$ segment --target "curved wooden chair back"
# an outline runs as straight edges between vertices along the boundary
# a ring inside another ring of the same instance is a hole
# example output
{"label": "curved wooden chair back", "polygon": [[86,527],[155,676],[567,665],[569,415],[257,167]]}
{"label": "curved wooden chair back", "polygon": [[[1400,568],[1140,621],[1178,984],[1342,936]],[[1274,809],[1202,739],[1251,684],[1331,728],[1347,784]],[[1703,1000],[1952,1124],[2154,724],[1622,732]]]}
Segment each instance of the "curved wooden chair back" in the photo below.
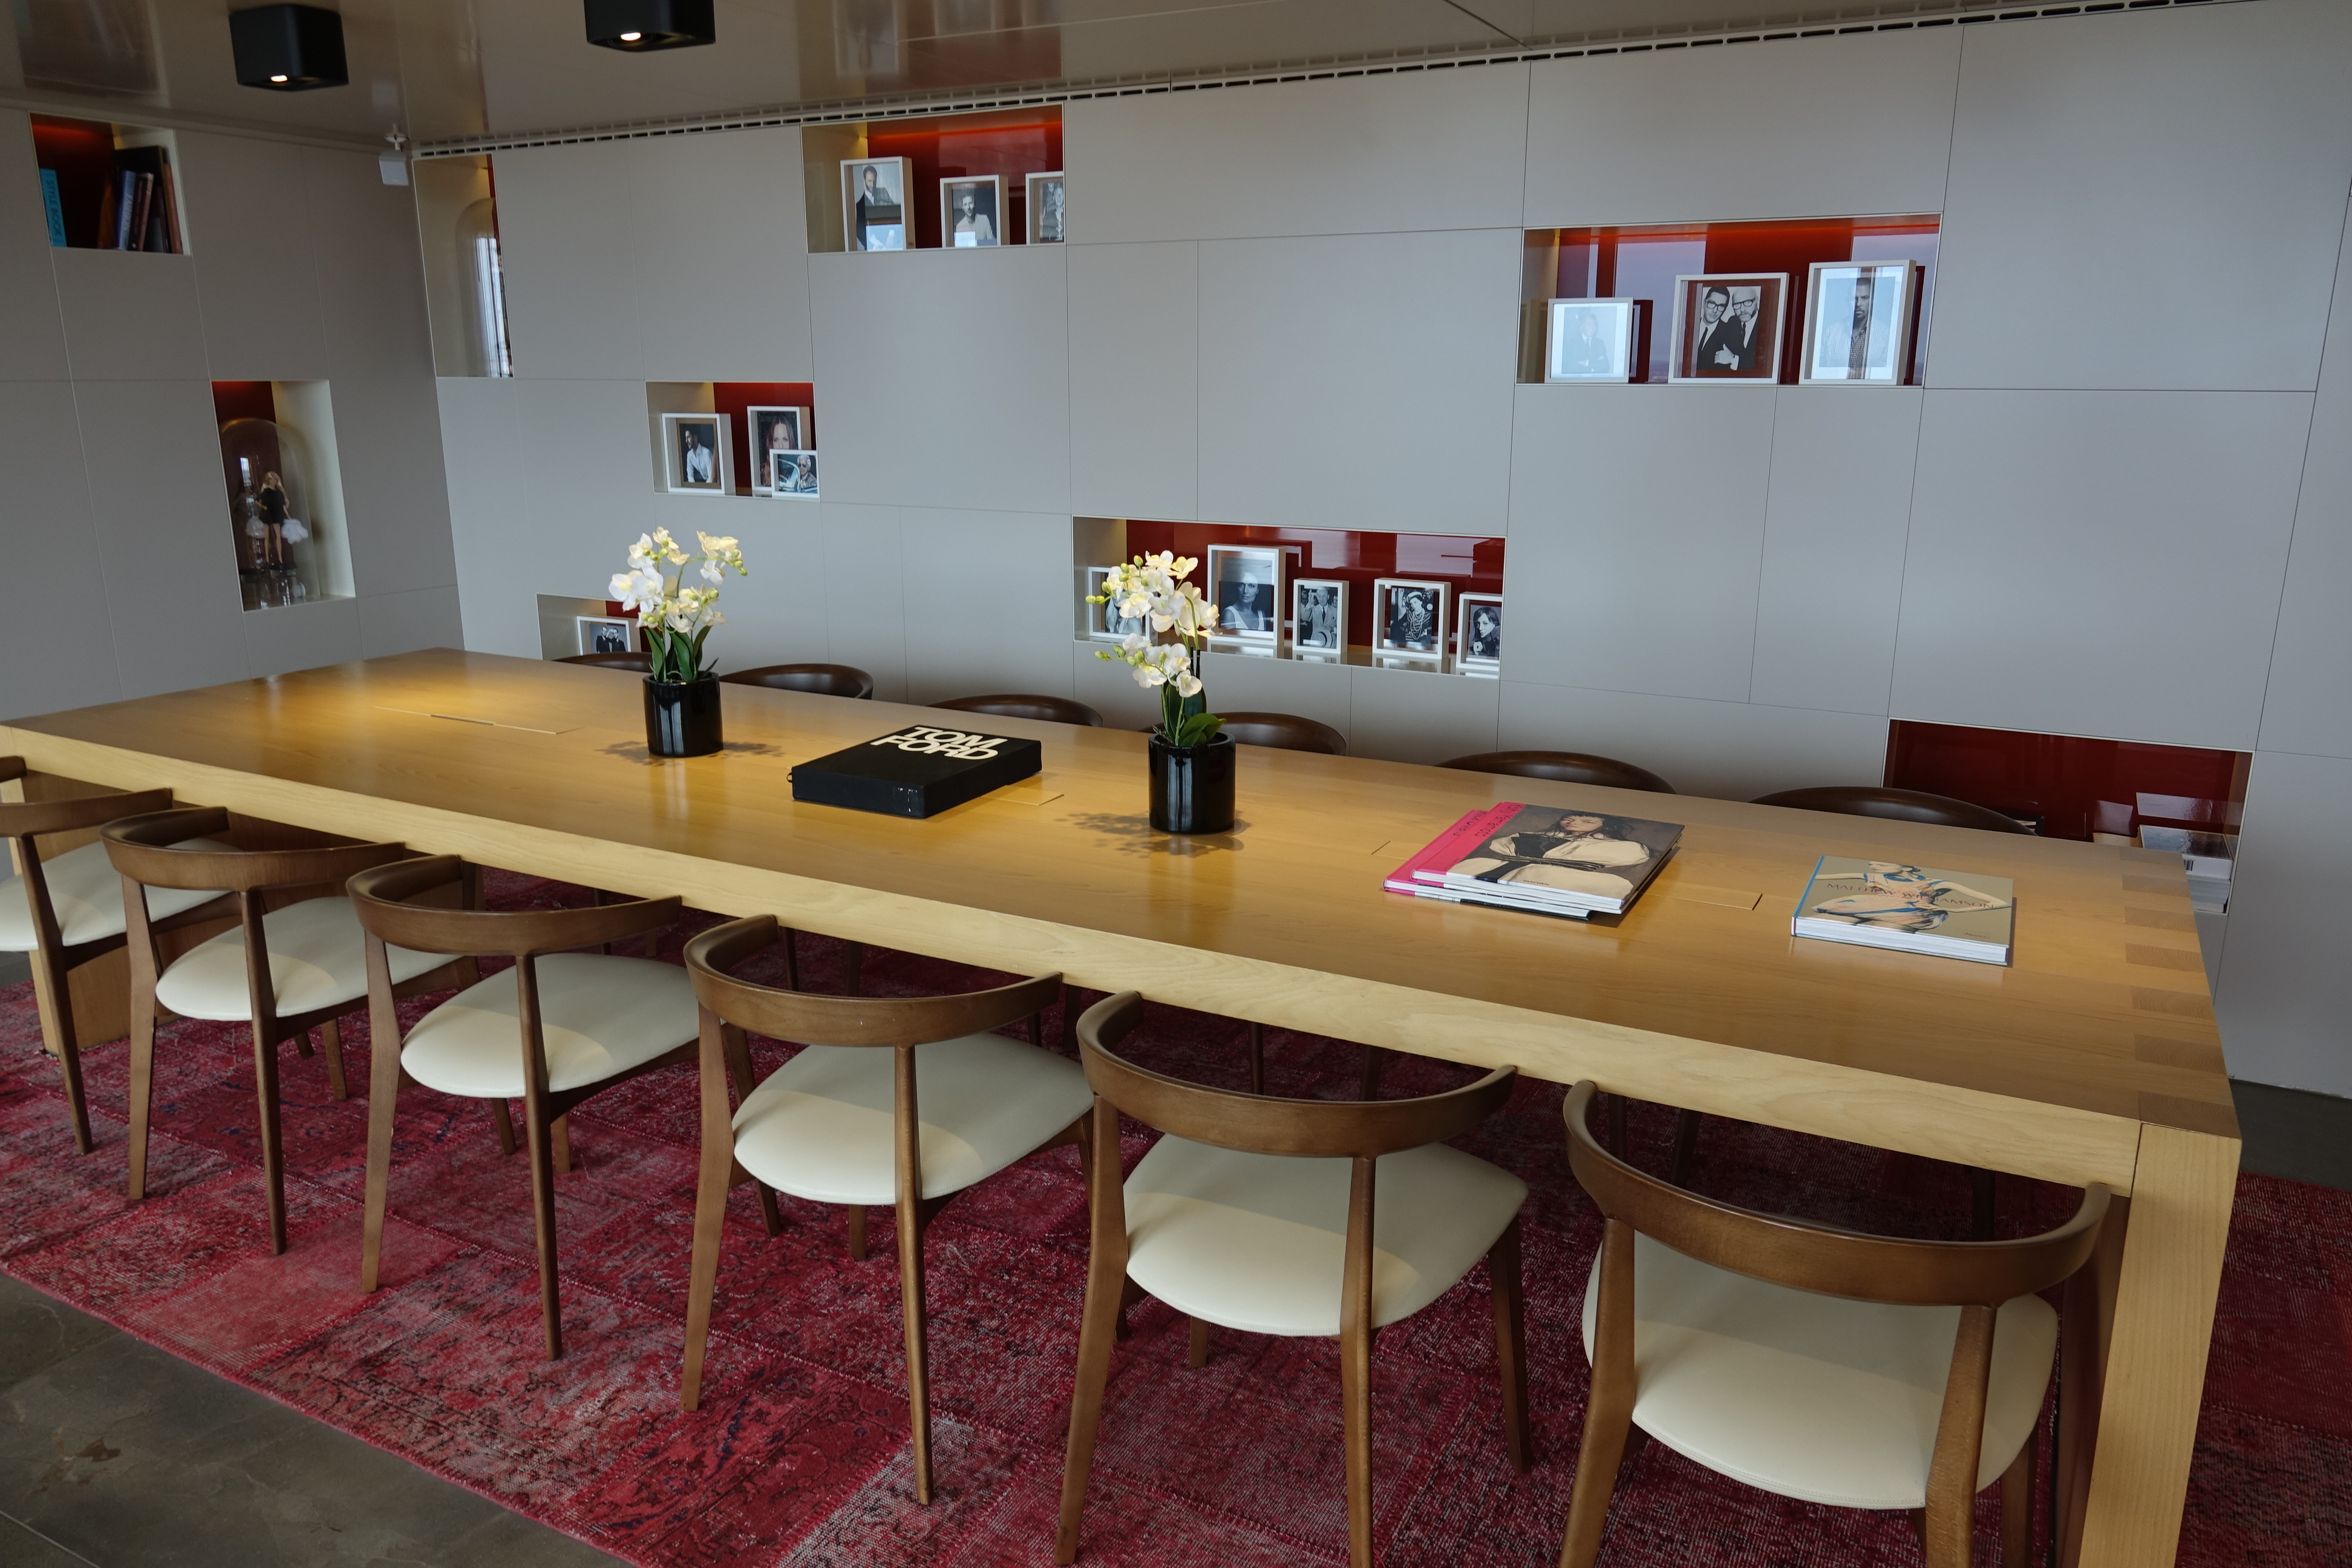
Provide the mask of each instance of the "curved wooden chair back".
{"label": "curved wooden chair back", "polygon": [[853,699],[872,699],[875,688],[873,677],[863,669],[845,665],[819,663],[800,663],[761,667],[719,675],[721,682]]}
{"label": "curved wooden chair back", "polygon": [[632,671],[649,674],[651,670],[650,655],[641,652],[610,652],[562,656],[555,662],[593,668]]}
{"label": "curved wooden chair back", "polygon": [[1827,786],[1779,792],[1754,799],[1754,804],[2018,834],[2029,831],[2021,823],[2003,814],[1963,800],[1927,793],[1881,786]]}
{"label": "curved wooden chair back", "polygon": [[774,916],[763,915],[739,920],[701,933],[688,942],[684,956],[698,1001],[713,1016],[729,1025],[776,1039],[851,1047],[906,1047],[992,1031],[1023,1017],[1034,1018],[1060,996],[1062,979],[1058,973],[985,991],[941,996],[894,997],[832,996],[785,990],[736,978],[727,972],[782,939],[782,930]]}
{"label": "curved wooden chair back", "polygon": [[460,857],[445,855],[405,859],[375,867],[351,878],[347,888],[361,923],[373,940],[419,952],[522,958],[621,941],[673,924],[683,908],[679,896],[580,909],[494,912],[413,903],[422,895],[463,883],[467,868]]}
{"label": "curved wooden chair back", "polygon": [[1085,703],[1052,696],[1030,694],[995,694],[952,699],[929,704],[933,708],[994,716],[1056,722],[1089,727],[1101,727],[1104,721],[1099,712]]}
{"label": "curved wooden chair back", "polygon": [[1669,783],[1656,773],[1629,763],[1601,755],[1546,751],[1510,751],[1474,754],[1455,758],[1440,764],[1448,769],[1664,794],[1676,793]]}
{"label": "curved wooden chair back", "polygon": [[1333,755],[1347,755],[1347,741],[1336,729],[1306,717],[1274,712],[1242,712],[1223,714],[1221,733],[1240,744]]}
{"label": "curved wooden chair back", "polygon": [[230,814],[221,807],[191,807],[160,811],[114,821],[100,829],[109,858],[118,872],[141,886],[254,894],[268,889],[345,882],[349,878],[370,868],[408,857],[406,846],[394,842],[276,850],[194,849],[176,847],[181,840],[227,833]]}
{"label": "curved wooden chair back", "polygon": [[[0,837],[24,841],[41,836],[100,828],[122,818],[170,810],[173,795],[169,788],[40,802],[0,802]],[[0,782],[24,778],[27,771],[20,757],[0,757]]]}

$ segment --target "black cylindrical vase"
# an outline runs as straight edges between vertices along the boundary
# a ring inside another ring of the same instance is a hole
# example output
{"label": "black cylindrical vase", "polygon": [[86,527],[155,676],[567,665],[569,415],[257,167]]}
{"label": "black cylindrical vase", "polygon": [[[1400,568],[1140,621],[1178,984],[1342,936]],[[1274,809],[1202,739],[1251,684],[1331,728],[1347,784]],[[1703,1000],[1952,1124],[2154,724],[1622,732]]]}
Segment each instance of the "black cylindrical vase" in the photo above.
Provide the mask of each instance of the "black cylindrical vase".
{"label": "black cylindrical vase", "polygon": [[1207,834],[1230,831],[1234,820],[1235,744],[1222,733],[1202,744],[1183,747],[1170,745],[1157,730],[1150,736],[1150,823],[1155,830],[1181,834]]}
{"label": "black cylindrical vase", "polygon": [[645,680],[645,716],[648,751],[656,757],[691,757],[717,752],[724,747],[719,680],[707,675],[688,684],[660,682],[649,677]]}

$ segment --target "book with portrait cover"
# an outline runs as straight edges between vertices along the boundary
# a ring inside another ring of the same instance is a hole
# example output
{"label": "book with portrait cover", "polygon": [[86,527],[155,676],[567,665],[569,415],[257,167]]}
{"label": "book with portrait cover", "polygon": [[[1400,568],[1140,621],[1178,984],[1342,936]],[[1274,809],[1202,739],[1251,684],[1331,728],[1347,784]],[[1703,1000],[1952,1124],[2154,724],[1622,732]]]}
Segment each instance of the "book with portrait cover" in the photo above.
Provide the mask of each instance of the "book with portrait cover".
{"label": "book with portrait cover", "polygon": [[1458,893],[1515,905],[1585,913],[1621,913],[1638,898],[1675,850],[1683,826],[1574,808],[1507,803],[1496,807],[1461,852],[1444,863],[1426,865],[1415,871],[1416,879]]}
{"label": "book with portrait cover", "polygon": [[1822,857],[1796,910],[1791,927],[1795,936],[2005,965],[2012,962],[2014,888],[2011,879],[1843,857]]}
{"label": "book with portrait cover", "polygon": [[1041,772],[1042,749],[1039,742],[919,724],[797,765],[790,773],[793,800],[914,818],[925,818]]}

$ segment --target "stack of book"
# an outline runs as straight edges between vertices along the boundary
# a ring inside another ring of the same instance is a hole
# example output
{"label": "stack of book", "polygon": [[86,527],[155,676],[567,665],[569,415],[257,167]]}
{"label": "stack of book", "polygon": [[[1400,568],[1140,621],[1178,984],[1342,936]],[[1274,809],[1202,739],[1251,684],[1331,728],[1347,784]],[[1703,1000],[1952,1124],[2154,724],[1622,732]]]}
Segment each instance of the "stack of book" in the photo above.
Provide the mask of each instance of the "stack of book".
{"label": "stack of book", "polygon": [[103,196],[98,248],[175,253],[184,250],[173,175],[167,153],[159,146],[119,147],[114,153],[114,178]]}
{"label": "stack of book", "polygon": [[1525,910],[1565,918],[1622,913],[1651,882],[1679,842],[1682,826],[1568,808],[1507,803],[1466,814],[1384,879],[1385,889],[1410,896]]}
{"label": "stack of book", "polygon": [[2013,936],[2013,883],[2010,879],[1841,857],[1822,857],[1792,919],[1793,936],[2005,965],[2011,962]]}

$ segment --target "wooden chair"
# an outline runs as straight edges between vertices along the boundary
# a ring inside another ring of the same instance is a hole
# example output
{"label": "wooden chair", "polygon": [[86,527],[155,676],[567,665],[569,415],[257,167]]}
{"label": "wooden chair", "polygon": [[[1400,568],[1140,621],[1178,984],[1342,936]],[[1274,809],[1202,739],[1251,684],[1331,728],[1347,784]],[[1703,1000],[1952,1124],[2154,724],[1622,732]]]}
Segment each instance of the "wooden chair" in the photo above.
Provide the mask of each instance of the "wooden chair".
{"label": "wooden chair", "polygon": [[[126,944],[127,928],[122,883],[100,842],[93,841],[45,860],[38,850],[37,837],[92,830],[124,817],[170,809],[169,789],[44,802],[0,803],[0,834],[12,847],[16,874],[0,884],[0,951],[29,954],[45,1047],[58,1058],[78,1153],[88,1154],[92,1146],[70,987],[71,972]],[[150,930],[158,934],[235,914],[223,895],[204,889],[158,889],[149,900]],[[0,757],[0,781],[22,779],[27,772],[21,757]],[[227,849],[228,845],[205,840],[194,847]]]}
{"label": "wooden chair", "polygon": [[1881,786],[1829,786],[1783,791],[1755,798],[1754,804],[2016,834],[2028,832],[2023,824],[2001,813],[1953,797]]}
{"label": "wooden chair", "polygon": [[1605,1217],[1604,1237],[1585,1291],[1582,1325],[1593,1377],[1560,1565],[1590,1568],[1630,1436],[1653,1437],[1717,1472],[1782,1495],[1845,1507],[1914,1510],[1930,1568],[1969,1568],[1975,1494],[2000,1479],[2004,1565],[2026,1563],[2035,1468],[2034,1436],[2058,1335],[2058,1314],[2035,1293],[2068,1280],[2070,1326],[2084,1321],[2074,1281],[2097,1242],[2110,1192],[2094,1184],[2068,1224],[2042,1235],[2001,1242],[1933,1242],[1879,1237],[1741,1210],[1649,1177],[1601,1146],[1588,1126],[1594,1085],[1580,1082],[1566,1101],[1570,1167]]}
{"label": "wooden chair", "polygon": [[[546,1354],[551,1361],[562,1355],[552,1176],[572,1164],[562,1118],[599,1090],[665,1066],[691,1061],[695,1023],[690,987],[681,968],[657,961],[564,951],[630,938],[674,922],[682,904],[676,897],[582,909],[503,912],[423,905],[414,900],[469,882],[474,869],[453,855],[382,864],[350,879],[350,900],[363,929],[372,1048],[361,1289],[377,1289],[397,1095],[404,1077],[450,1096],[492,1101],[505,1150],[512,1151],[505,1102],[524,1101]],[[475,981],[430,1012],[403,1038],[397,1016],[399,954],[500,954],[514,959],[513,970]]]}
{"label": "wooden chair", "polygon": [[[684,1410],[698,1405],[728,1190],[746,1178],[806,1200],[850,1206],[853,1255],[861,1258],[865,1207],[895,1204],[917,1501],[932,1498],[922,1230],[956,1194],[1042,1149],[1080,1142],[1091,1101],[1082,1073],[1067,1059],[992,1031],[1027,1016],[1034,1042],[1042,1039],[1042,1011],[1060,995],[1059,973],[964,995],[881,999],[828,997],[784,991],[732,977],[727,971],[779,940],[778,921],[761,915],[712,929],[689,942],[685,957],[700,1007],[702,1147],[681,1394]],[[755,1088],[748,1086],[747,1029],[781,1040],[814,1041]],[[727,1093],[731,1076],[743,1102],[730,1116]]]}
{"label": "wooden chair", "polygon": [[1542,751],[1510,751],[1473,754],[1455,758],[1440,764],[1449,769],[1665,794],[1677,793],[1660,775],[1629,763],[1593,754]]}
{"label": "wooden chair", "polygon": [[845,665],[816,663],[771,665],[719,675],[722,682],[853,699],[871,699],[876,687],[872,675],[856,668]]}
{"label": "wooden chair", "polygon": [[[360,924],[340,886],[352,874],[407,856],[399,843],[373,843],[322,848],[241,851],[211,842],[228,829],[228,813],[222,808],[181,808],[112,822],[100,834],[108,857],[121,879],[131,984],[128,1194],[134,1202],[143,1198],[156,1027],[162,1014],[218,1021],[251,1023],[271,1252],[283,1253],[286,1244],[278,1047],[291,1038],[308,1057],[310,1030],[320,1028],[331,1091],[337,1100],[348,1098],[337,1021],[370,993]],[[157,943],[150,889],[173,895],[233,896],[238,924],[165,963]],[[404,950],[391,959],[391,980],[403,997],[472,981],[474,966]],[[337,890],[271,905],[271,896],[323,887]]]}
{"label": "wooden chair", "polygon": [[650,654],[643,652],[625,652],[589,653],[561,657],[555,661],[583,667],[631,671],[642,674],[651,674]]}
{"label": "wooden chair", "polygon": [[931,703],[932,708],[987,715],[1057,722],[1089,727],[1101,727],[1104,721],[1099,712],[1087,704],[1058,697],[1029,694],[1002,694],[958,698]]}
{"label": "wooden chair", "polygon": [[[1366,1568],[1372,1563],[1370,1348],[1374,1329],[1404,1319],[1439,1298],[1486,1256],[1491,1270],[1507,1454],[1515,1470],[1529,1467],[1518,1215],[1528,1189],[1517,1176],[1444,1144],[1482,1122],[1509,1097],[1516,1070],[1507,1066],[1462,1089],[1426,1098],[1368,1104],[1252,1098],[1172,1079],[1132,1065],[1111,1052],[1142,1018],[1140,996],[1128,991],[1090,1007],[1077,1025],[1084,1068],[1095,1096],[1088,1168],[1091,1248],[1055,1561],[1074,1562],[1113,1343],[1129,1302],[1146,1292],[1192,1317],[1191,1364],[1205,1364],[1211,1323],[1257,1333],[1339,1338],[1351,1563]],[[1122,1184],[1118,1127],[1122,1113],[1166,1133]]]}
{"label": "wooden chair", "polygon": [[1240,744],[1333,755],[1347,755],[1346,739],[1336,729],[1313,720],[1298,716],[1270,712],[1223,713],[1221,732]]}

